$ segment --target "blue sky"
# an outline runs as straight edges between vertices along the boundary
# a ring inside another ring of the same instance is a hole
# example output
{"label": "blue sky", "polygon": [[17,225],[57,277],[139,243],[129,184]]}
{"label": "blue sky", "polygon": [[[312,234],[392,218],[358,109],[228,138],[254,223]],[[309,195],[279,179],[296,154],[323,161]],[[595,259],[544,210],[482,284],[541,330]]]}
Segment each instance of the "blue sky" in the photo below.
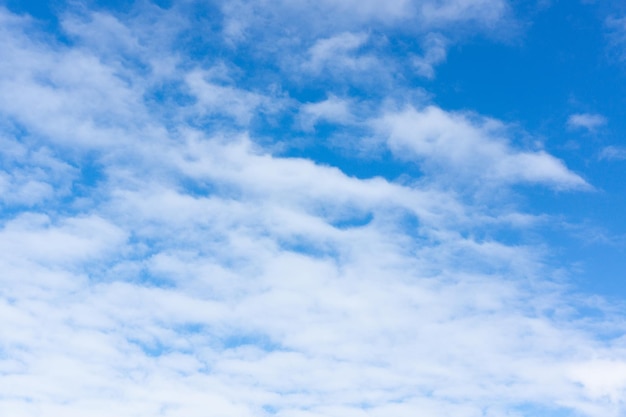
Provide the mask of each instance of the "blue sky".
{"label": "blue sky", "polygon": [[626,7],[616,1],[452,0],[392,0],[72,1],[28,2],[0,0],[0,416],[99,416],[356,417],[401,416],[524,417],[618,417],[626,414],[625,223],[626,117]]}

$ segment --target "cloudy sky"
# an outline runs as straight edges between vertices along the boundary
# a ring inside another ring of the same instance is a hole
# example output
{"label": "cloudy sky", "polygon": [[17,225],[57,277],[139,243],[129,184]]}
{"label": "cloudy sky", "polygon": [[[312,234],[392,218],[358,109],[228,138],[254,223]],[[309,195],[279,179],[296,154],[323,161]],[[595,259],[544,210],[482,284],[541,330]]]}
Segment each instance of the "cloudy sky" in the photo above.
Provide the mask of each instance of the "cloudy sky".
{"label": "cloudy sky", "polygon": [[272,417],[620,417],[626,415],[626,10],[622,1],[564,0],[68,0],[42,1],[0,0],[0,415],[10,417]]}

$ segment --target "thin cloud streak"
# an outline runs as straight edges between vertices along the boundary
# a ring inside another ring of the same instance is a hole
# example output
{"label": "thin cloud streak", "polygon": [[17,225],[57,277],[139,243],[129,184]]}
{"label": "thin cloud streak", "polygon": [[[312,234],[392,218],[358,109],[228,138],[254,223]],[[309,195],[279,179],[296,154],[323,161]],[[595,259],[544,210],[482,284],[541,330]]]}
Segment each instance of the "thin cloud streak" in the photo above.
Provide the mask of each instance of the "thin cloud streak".
{"label": "thin cloud streak", "polygon": [[622,160],[626,159],[626,148],[618,146],[606,146],[600,151],[599,158],[603,160]]}
{"label": "thin cloud streak", "polygon": [[604,116],[598,114],[582,113],[579,114],[574,114],[569,117],[567,123],[568,127],[573,128],[582,128],[588,131],[594,131],[600,127],[608,123]]}

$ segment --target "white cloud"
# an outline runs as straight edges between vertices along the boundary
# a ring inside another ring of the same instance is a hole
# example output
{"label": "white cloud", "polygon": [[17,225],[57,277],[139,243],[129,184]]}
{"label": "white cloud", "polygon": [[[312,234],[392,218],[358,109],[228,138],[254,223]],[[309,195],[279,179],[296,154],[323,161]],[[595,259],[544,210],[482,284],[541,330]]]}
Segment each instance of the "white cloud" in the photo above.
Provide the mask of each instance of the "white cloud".
{"label": "white cloud", "polygon": [[309,130],[313,128],[315,124],[321,121],[326,121],[339,124],[348,124],[356,121],[350,109],[350,102],[331,95],[330,97],[323,101],[312,103],[307,103],[301,106],[300,113],[300,121],[303,128]]}
{"label": "white cloud", "polygon": [[[340,2],[325,0],[315,2],[310,0],[268,2],[260,0],[247,2],[228,3],[223,7],[229,19],[235,19],[238,13],[247,21],[246,27],[250,26],[252,17],[249,12],[240,12],[241,9],[255,10],[257,18],[261,17],[260,21],[269,17],[287,24],[303,24],[307,29],[311,28],[316,36],[330,27],[348,29],[358,26],[370,24],[385,26],[397,26],[410,27],[414,32],[424,28],[429,29],[433,27],[446,28],[454,30],[454,26],[465,23],[474,24],[490,29],[509,18],[510,9],[507,1],[503,0],[393,0],[383,3],[372,0],[359,1],[351,0]],[[328,21],[327,16],[333,16],[333,23]]]}
{"label": "white cloud", "polygon": [[51,225],[49,217],[36,213],[25,213],[6,223],[0,232],[1,240],[0,247],[7,258],[15,260],[22,259],[46,264],[51,263],[88,259],[108,249],[109,250],[124,242],[124,232],[100,217],[93,216],[89,217],[64,219],[60,225]]}
{"label": "white cloud", "polygon": [[415,57],[413,61],[419,75],[430,79],[434,78],[434,66],[443,62],[446,60],[447,52],[447,42],[445,38],[437,34],[429,34],[423,43],[423,47],[424,51],[422,57]]}
{"label": "white cloud", "polygon": [[[600,341],[601,330],[622,330],[622,319],[599,313],[599,320],[577,318],[582,301],[547,279],[554,271],[540,246],[497,241],[498,232],[538,226],[537,218],[488,197],[478,204],[442,183],[438,167],[505,185],[518,182],[543,183],[562,188],[585,187],[584,181],[547,152],[518,150],[505,138],[506,129],[498,122],[430,107],[385,113],[363,121],[351,111],[352,98],[328,95],[328,100],[295,106],[316,120],[372,126],[399,158],[418,159],[434,170],[401,183],[374,176],[358,178],[309,159],[280,156],[260,144],[248,122],[264,111],[293,111],[278,98],[227,78],[228,72],[187,62],[167,76],[192,90],[198,105],[179,105],[145,98],[163,74],[149,76],[130,65],[121,74],[106,42],[110,29],[98,23],[92,37],[103,46],[56,46],[32,39],[19,22],[3,32],[6,59],[0,65],[0,81],[14,100],[2,100],[0,114],[21,128],[21,136],[4,127],[3,165],[21,167],[2,176],[9,188],[32,180],[50,184],[54,191],[37,197],[50,204],[6,213],[0,220],[0,318],[0,410],[10,416],[204,416],[208,412],[230,416],[410,416],[417,412],[435,416],[513,416],[525,404],[540,409],[562,407],[594,417],[616,416],[624,412],[622,377],[589,377],[588,368],[599,375],[610,366],[620,370],[626,362],[623,340]],[[351,54],[360,46],[348,38],[318,53]],[[198,115],[228,119],[203,132],[192,119]],[[97,181],[89,182],[79,171],[90,164],[102,167]],[[277,129],[263,135],[280,142],[284,131]],[[391,2],[388,17],[406,3]],[[159,52],[176,56],[178,49]],[[59,186],[75,193],[56,192]]]}
{"label": "white cloud", "polygon": [[626,148],[617,146],[606,146],[600,151],[599,158],[607,160],[622,160],[626,159]]}
{"label": "white cloud", "polygon": [[232,117],[238,124],[243,125],[249,124],[253,117],[258,111],[263,109],[270,110],[271,101],[260,94],[247,91],[228,85],[222,85],[211,80],[211,72],[204,74],[200,71],[196,71],[189,73],[186,77],[186,82],[190,89],[191,94],[197,98],[196,113],[202,115],[219,115]]}
{"label": "white cloud", "polygon": [[[249,45],[254,42],[254,48],[279,61],[286,77],[310,83],[310,74],[339,78],[344,82],[357,83],[366,81],[370,88],[390,88],[389,79],[401,79],[416,68],[419,75],[429,78],[433,77],[432,67],[445,60],[444,36],[446,46],[466,39],[469,33],[486,33],[495,38],[517,33],[519,28],[507,0],[396,0],[384,2],[376,1],[313,1],[309,0],[285,1],[246,0],[225,2],[221,7],[225,17],[224,39],[228,45]],[[417,40],[416,45],[424,44],[424,56],[416,58],[414,53],[393,54],[382,52],[392,45],[398,34],[405,34]],[[304,45],[312,45],[306,54],[302,54]],[[370,53],[373,46],[377,46],[377,54]],[[293,36],[284,36],[287,32]]]}
{"label": "white cloud", "polygon": [[583,113],[571,115],[568,119],[567,124],[570,128],[583,128],[589,131],[593,131],[607,123],[607,121],[605,117],[601,115],[597,114]]}
{"label": "white cloud", "polygon": [[110,14],[94,12],[86,16],[67,15],[62,21],[63,28],[69,35],[78,39],[89,46],[93,50],[98,52],[99,56],[109,56],[137,55],[143,49],[139,40],[132,30]]}
{"label": "white cloud", "polygon": [[391,150],[400,157],[406,159],[415,159],[427,169],[439,170],[441,174],[454,177],[456,181],[486,185],[484,181],[497,183],[515,183],[519,182],[542,183],[559,188],[585,188],[589,185],[579,176],[568,170],[561,161],[543,151],[524,151],[513,148],[507,140],[505,126],[495,120],[487,119],[474,120],[463,114],[446,112],[438,107],[430,106],[420,110],[411,108],[398,112],[391,112],[382,117],[376,124],[381,134],[386,137]]}
{"label": "white cloud", "polygon": [[27,38],[26,32],[20,26],[20,30],[9,31],[5,29],[0,38],[5,57],[0,69],[0,87],[3,91],[0,101],[0,109],[9,119],[27,127],[34,133],[48,137],[60,142],[92,147],[106,146],[111,139],[126,134],[120,130],[120,125],[127,127],[131,124],[140,125],[145,120],[139,111],[142,107],[136,90],[116,75],[116,69],[104,64],[91,52],[78,49],[74,50],[55,45],[43,45]]}
{"label": "white cloud", "polygon": [[489,26],[507,17],[509,10],[509,5],[507,1],[501,0],[437,0],[435,1],[429,1],[417,2],[419,10],[423,20],[434,26],[443,26],[460,22],[475,22]]}
{"label": "white cloud", "polygon": [[344,72],[362,71],[366,70],[374,65],[375,61],[371,56],[358,56],[358,49],[364,45],[367,41],[367,35],[361,33],[357,34],[351,33],[344,33],[324,39],[318,40],[309,50],[309,59],[303,65],[305,70],[318,73],[324,70]]}
{"label": "white cloud", "polygon": [[616,55],[618,59],[622,60],[626,59],[626,17],[610,16],[606,19],[605,24],[609,31],[609,42],[611,47],[616,51]]}
{"label": "white cloud", "polygon": [[[52,200],[54,196],[70,194],[71,181],[77,176],[77,170],[67,163],[54,157],[48,149],[32,144],[28,146],[18,139],[2,138],[0,142],[0,160],[4,168],[0,171],[0,201],[9,208],[22,205],[31,207]],[[28,141],[27,137],[20,140]]]}
{"label": "white cloud", "polygon": [[612,401],[617,402],[623,401],[624,396],[626,393],[626,363],[607,360],[594,360],[588,362],[576,364],[572,366],[571,375],[572,379],[582,384],[587,391],[589,396],[593,398],[607,398]]}

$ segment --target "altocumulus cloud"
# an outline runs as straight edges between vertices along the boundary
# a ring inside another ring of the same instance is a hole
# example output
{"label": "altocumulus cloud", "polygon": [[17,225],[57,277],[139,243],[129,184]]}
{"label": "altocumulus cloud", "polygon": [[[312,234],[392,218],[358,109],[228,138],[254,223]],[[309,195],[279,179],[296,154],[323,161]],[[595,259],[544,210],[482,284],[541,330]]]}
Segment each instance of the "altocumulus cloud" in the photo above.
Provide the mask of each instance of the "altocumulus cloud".
{"label": "altocumulus cloud", "polygon": [[[8,416],[351,416],[490,416],[556,415],[621,416],[626,408],[626,347],[623,318],[599,300],[571,292],[549,261],[549,247],[496,237],[530,229],[538,232],[548,216],[525,213],[514,206],[514,185],[583,192],[592,186],[553,155],[515,143],[514,127],[481,115],[443,110],[418,92],[409,100],[401,77],[388,68],[414,71],[414,56],[390,58],[380,43],[383,38],[409,34],[429,45],[438,30],[437,52],[421,75],[432,76],[459,27],[478,32],[495,30],[513,19],[506,2],[498,0],[364,2],[353,14],[354,2],[239,2],[205,5],[184,1],[165,9],[147,3],[125,12],[68,8],[60,17],[60,33],[45,33],[37,20],[2,9],[0,81],[2,223],[0,233],[0,414]],[[341,156],[323,160],[301,148],[335,133],[344,139]],[[366,175],[349,174],[345,152],[354,164],[380,161],[409,173],[395,177],[374,162]],[[367,74],[371,70],[386,80],[369,96]],[[318,82],[321,91],[309,94],[304,85]]]}

